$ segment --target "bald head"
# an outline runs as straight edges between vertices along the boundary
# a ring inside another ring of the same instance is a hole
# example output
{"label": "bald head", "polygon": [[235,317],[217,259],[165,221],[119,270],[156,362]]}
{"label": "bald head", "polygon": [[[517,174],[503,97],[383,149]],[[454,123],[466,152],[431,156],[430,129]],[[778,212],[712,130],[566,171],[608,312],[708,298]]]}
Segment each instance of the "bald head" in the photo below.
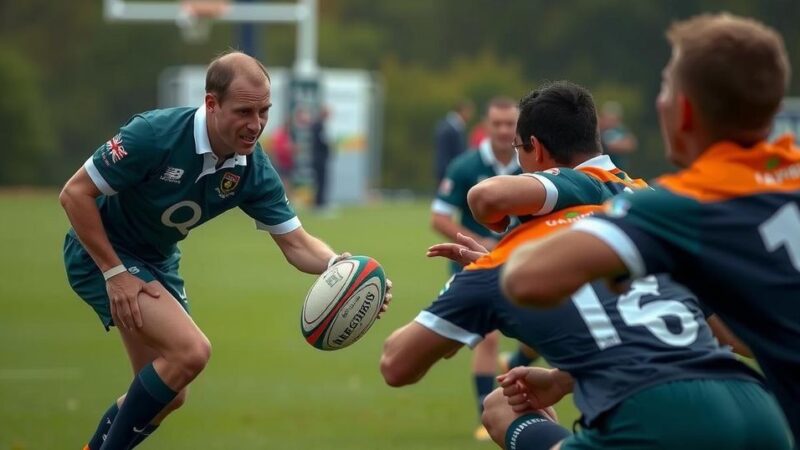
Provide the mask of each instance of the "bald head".
{"label": "bald head", "polygon": [[234,79],[242,78],[252,83],[261,83],[270,80],[267,70],[257,59],[238,51],[233,51],[224,54],[214,59],[210,64],[207,71],[205,88],[207,93],[215,94],[220,102],[224,101],[230,86]]}

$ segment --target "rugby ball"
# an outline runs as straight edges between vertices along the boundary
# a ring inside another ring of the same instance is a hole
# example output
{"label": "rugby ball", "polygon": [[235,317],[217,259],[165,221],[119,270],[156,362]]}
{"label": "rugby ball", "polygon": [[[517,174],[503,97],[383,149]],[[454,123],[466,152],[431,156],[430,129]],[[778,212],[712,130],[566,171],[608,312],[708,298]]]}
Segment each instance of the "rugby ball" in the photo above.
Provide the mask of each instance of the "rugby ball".
{"label": "rugby ball", "polygon": [[309,291],[305,299],[301,316],[301,330],[308,343],[321,350],[336,350],[349,346],[358,340],[365,334],[375,321],[385,298],[386,288],[385,274],[380,264],[375,260],[366,256],[353,256],[338,262],[320,275]]}

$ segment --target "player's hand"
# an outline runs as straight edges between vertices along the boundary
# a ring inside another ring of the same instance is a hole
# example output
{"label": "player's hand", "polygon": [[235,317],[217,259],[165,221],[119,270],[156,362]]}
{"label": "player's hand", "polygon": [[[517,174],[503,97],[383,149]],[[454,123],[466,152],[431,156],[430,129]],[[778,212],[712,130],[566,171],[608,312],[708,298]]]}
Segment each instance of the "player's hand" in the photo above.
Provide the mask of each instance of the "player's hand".
{"label": "player's hand", "polygon": [[505,374],[498,376],[497,379],[509,404],[515,412],[522,413],[547,408],[553,405],[566,395],[564,387],[556,369],[547,369],[536,367],[516,367]]}
{"label": "player's hand", "polygon": [[351,257],[352,255],[348,252],[344,252],[338,255],[330,262],[329,267],[330,267],[341,261]]}
{"label": "player's hand", "polygon": [[463,266],[470,264],[482,256],[489,252],[484,246],[468,236],[458,233],[457,237],[458,243],[444,243],[431,246],[427,251],[426,256],[431,257],[444,257],[452,260]]}
{"label": "player's hand", "polygon": [[115,324],[123,329],[141,328],[143,324],[138,302],[138,296],[141,291],[153,297],[159,297],[161,292],[154,286],[146,283],[138,277],[132,275],[126,271],[112,277],[106,283],[107,292],[109,299],[112,318]]}
{"label": "player's hand", "polygon": [[386,291],[383,304],[382,303],[381,309],[378,314],[377,318],[380,319],[384,313],[388,310],[390,303],[392,299],[392,287],[393,285],[390,279],[386,278]]}

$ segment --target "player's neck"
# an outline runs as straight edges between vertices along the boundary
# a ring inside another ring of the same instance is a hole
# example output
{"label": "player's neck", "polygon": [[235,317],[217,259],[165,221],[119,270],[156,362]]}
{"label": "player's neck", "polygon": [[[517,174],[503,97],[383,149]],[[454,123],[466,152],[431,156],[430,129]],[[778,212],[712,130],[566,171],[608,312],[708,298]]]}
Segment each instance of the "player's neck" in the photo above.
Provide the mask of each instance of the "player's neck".
{"label": "player's neck", "polygon": [[226,160],[234,155],[234,151],[224,152],[225,147],[222,142],[220,142],[219,138],[211,133],[208,133],[209,141],[212,151],[217,158],[217,168],[225,162]]}

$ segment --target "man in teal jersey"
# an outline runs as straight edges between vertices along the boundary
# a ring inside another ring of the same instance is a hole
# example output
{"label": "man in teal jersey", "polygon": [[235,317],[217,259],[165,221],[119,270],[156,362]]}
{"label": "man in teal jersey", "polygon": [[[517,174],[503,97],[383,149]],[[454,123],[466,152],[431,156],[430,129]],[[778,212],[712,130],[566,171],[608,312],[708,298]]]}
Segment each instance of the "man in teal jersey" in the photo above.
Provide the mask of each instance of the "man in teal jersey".
{"label": "man in teal jersey", "polygon": [[184,284],[178,273],[180,253],[176,245],[191,229],[236,206],[255,219],[257,228],[268,232],[291,264],[305,273],[319,274],[340,257],[323,242],[305,232],[287,200],[280,180],[258,143],[271,107],[269,74],[260,62],[242,53],[232,52],[213,60],[207,72],[205,101],[201,108],[176,108],[136,114],[117,134],[97,150],[66,184],[59,198],[73,226],[65,239],[64,256],[68,278],[73,290],[93,308],[106,328],[117,325],[136,376],[126,394],[119,398],[104,415],[86,449],[132,449],[156,428],[165,416],[185,402],[187,385],[203,370],[210,356],[210,342],[190,317]]}
{"label": "man in teal jersey", "polygon": [[[503,233],[489,230],[475,220],[467,203],[467,193],[471,187],[488,178],[500,175],[520,174],[521,170],[511,143],[515,135],[515,129],[519,112],[516,102],[507,97],[495,97],[489,101],[486,113],[487,136],[474,151],[469,151],[460,155],[448,165],[445,177],[441,182],[431,208],[433,228],[447,239],[454,241],[461,235],[473,238],[489,249],[494,247]],[[499,333],[491,333],[474,348],[472,367],[479,418],[482,411],[483,399],[493,390],[499,351]],[[503,365],[528,365],[536,355],[532,349],[520,348],[512,355],[503,359]],[[475,438],[479,440],[491,439],[484,427],[480,424],[475,431]],[[459,272],[462,266],[450,261],[451,275]]]}

